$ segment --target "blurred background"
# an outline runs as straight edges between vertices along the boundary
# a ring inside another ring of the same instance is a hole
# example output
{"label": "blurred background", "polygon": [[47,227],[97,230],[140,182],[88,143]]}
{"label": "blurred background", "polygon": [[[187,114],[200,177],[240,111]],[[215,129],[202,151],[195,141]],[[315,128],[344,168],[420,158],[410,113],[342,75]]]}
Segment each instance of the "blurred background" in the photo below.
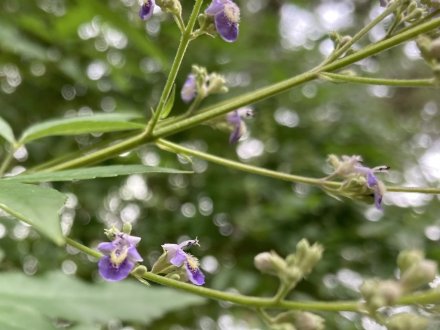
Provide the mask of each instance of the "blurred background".
{"label": "blurred background", "polygon": [[[307,280],[303,281],[289,298],[323,300],[355,299],[359,297],[357,289],[363,278],[395,276],[395,260],[400,249],[423,248],[430,259],[439,260],[440,221],[438,196],[433,195],[389,193],[384,196],[384,213],[369,205],[349,200],[337,201],[316,188],[300,184],[291,184],[228,169],[194,158],[192,164],[185,159],[158,149],[153,145],[147,145],[106,162],[110,164],[142,164],[194,170],[194,175],[132,175],[128,177],[53,184],[54,188],[66,193],[69,198],[61,216],[61,224],[65,234],[91,247],[104,240],[103,229],[126,221],[133,225],[133,234],[143,238],[138,249],[149,266],[161,254],[161,244],[197,237],[202,247],[191,251],[200,261],[209,287],[221,290],[236,290],[247,295],[270,296],[275,293],[278,284],[275,278],[259,274],[253,265],[253,257],[260,252],[274,250],[283,255],[290,253],[302,237],[325,246],[324,258]],[[27,126],[47,119],[101,112],[136,112],[148,116],[150,108],[157,103],[179,40],[179,32],[172,19],[157,8],[154,16],[147,23],[138,19],[138,2],[134,0],[40,0],[36,1],[2,0],[0,4],[0,115],[11,124],[17,137]],[[367,166],[390,165],[392,170],[381,177],[387,185],[439,186],[440,177],[439,90],[344,84],[314,81],[253,106],[256,116],[248,122],[249,133],[238,145],[228,145],[228,133],[204,125],[168,138],[173,141],[227,158],[271,169],[305,176],[322,177],[330,171],[325,161],[328,154],[361,154]],[[177,80],[178,91],[194,63],[226,76],[230,93],[211,97],[202,104],[207,105],[301,73],[317,65],[333,48],[327,33],[352,34],[380,12],[379,1],[309,1],[244,0],[237,2],[241,9],[240,37],[236,43],[228,44],[218,38],[202,37],[191,43]],[[59,249],[25,225],[3,217],[0,223],[0,271],[5,272],[18,270],[30,275],[39,275],[58,269],[90,282],[99,281],[96,265],[72,249]],[[254,311],[214,301],[202,305],[170,313],[148,325],[112,320],[99,327],[108,329],[265,329]],[[431,71],[421,58],[414,41],[355,64],[350,68],[361,75],[394,78],[430,78]],[[32,143],[16,152],[13,171],[17,171],[88,146],[112,135],[106,134],[44,139]],[[375,329],[368,319],[349,313],[322,313],[331,329]],[[379,25],[358,46],[379,40],[385,33],[384,25]],[[184,113],[187,106],[178,99],[172,114]],[[192,1],[183,1],[184,17],[189,15]]]}

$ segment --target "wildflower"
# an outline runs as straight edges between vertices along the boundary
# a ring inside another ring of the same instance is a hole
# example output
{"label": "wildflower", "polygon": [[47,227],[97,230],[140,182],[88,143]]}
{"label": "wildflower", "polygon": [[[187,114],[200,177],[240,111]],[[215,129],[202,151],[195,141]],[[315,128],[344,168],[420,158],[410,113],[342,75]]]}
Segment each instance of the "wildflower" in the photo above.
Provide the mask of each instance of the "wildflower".
{"label": "wildflower", "polygon": [[163,244],[162,246],[166,254],[168,262],[177,267],[184,265],[186,272],[187,277],[189,281],[196,285],[203,285],[205,281],[204,275],[199,268],[199,264],[198,259],[190,254],[185,252],[184,249],[188,248],[194,245],[199,245],[198,240],[197,239],[193,240],[187,240],[179,244]]}
{"label": "wildflower", "polygon": [[385,188],[383,184],[375,175],[375,173],[380,172],[385,172],[390,168],[387,166],[378,166],[373,168],[369,168],[362,165],[361,161],[358,161],[357,164],[354,164],[354,171],[360,174],[364,175],[367,181],[367,187],[373,190],[374,194],[374,200],[376,208],[380,210],[382,209],[382,202],[383,196],[385,192]]}
{"label": "wildflower", "polygon": [[143,20],[147,20],[153,15],[153,11],[155,6],[155,0],[140,0],[140,4],[141,6],[139,12],[139,17]]}
{"label": "wildflower", "polygon": [[195,74],[191,73],[192,74],[189,74],[182,88],[181,92],[181,96],[182,100],[186,103],[188,103],[194,99],[197,93],[197,85],[196,78]]}
{"label": "wildflower", "polygon": [[209,15],[214,17],[215,26],[217,31],[223,40],[230,42],[234,42],[238,38],[239,26],[240,14],[240,10],[238,6],[231,0],[213,0],[212,2],[205,11],[205,14]]}
{"label": "wildflower", "polygon": [[112,242],[103,242],[98,245],[97,249],[105,255],[99,260],[98,265],[100,275],[107,281],[119,281],[126,278],[134,268],[136,263],[144,260],[142,258],[136,249],[136,246],[142,238],[133,236],[117,231],[114,235]]}
{"label": "wildflower", "polygon": [[228,113],[227,118],[227,122],[231,125],[233,129],[230,135],[229,142],[234,143],[238,142],[241,137],[246,133],[247,129],[246,125],[243,120],[243,118],[249,117],[253,116],[253,112],[251,108],[247,107],[243,107]]}

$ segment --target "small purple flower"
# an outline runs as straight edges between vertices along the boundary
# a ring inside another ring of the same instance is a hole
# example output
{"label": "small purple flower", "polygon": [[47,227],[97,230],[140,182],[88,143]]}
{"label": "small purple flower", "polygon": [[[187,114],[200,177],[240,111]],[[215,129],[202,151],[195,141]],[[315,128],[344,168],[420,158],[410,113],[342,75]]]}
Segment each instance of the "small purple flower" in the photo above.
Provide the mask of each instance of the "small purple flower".
{"label": "small purple flower", "polygon": [[374,196],[375,205],[377,209],[381,210],[383,209],[382,204],[383,195],[385,191],[385,189],[381,181],[376,178],[375,173],[380,172],[385,172],[390,168],[387,166],[378,166],[373,168],[369,168],[365,166],[359,161],[354,166],[354,172],[364,175],[367,181],[367,187],[373,190]]}
{"label": "small purple flower", "polygon": [[190,254],[185,252],[184,249],[190,247],[194,245],[199,245],[197,238],[196,240],[188,240],[183,242],[179,244],[163,244],[162,246],[164,250],[167,254],[167,260],[173,265],[177,267],[184,265],[188,279],[195,285],[202,285],[205,283],[205,279],[204,274],[200,271],[198,259]]}
{"label": "small purple flower", "polygon": [[155,0],[141,0],[140,2],[141,6],[139,12],[139,17],[143,20],[148,20],[153,14],[154,9],[155,5]]}
{"label": "small purple flower", "polygon": [[237,40],[239,31],[240,10],[238,6],[231,0],[213,0],[212,2],[205,11],[205,14],[209,15],[214,17],[215,26],[217,31],[223,40],[229,42],[233,42]]}
{"label": "small purple flower", "polygon": [[247,107],[243,107],[245,108],[240,108],[231,112],[227,114],[227,122],[231,125],[233,129],[230,135],[229,140],[230,143],[234,143],[238,142],[243,135],[247,131],[246,125],[243,120],[243,118],[249,117],[253,116],[253,110]]}
{"label": "small purple flower", "polygon": [[98,245],[97,249],[105,255],[98,262],[99,273],[106,281],[119,281],[126,278],[134,268],[137,262],[144,261],[136,249],[136,246],[142,238],[133,236],[120,232],[117,232],[112,242],[103,242]]}
{"label": "small purple flower", "polygon": [[196,78],[195,74],[189,74],[182,88],[181,92],[181,96],[182,100],[186,103],[188,103],[194,99],[197,93],[197,85]]}

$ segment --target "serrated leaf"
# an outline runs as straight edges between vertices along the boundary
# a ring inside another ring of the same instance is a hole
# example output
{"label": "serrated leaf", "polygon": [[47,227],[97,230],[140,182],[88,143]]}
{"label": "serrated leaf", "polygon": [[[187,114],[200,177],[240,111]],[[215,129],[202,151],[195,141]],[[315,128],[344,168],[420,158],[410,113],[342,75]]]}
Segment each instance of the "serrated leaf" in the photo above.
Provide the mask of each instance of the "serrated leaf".
{"label": "serrated leaf", "polygon": [[102,166],[65,170],[53,172],[43,172],[31,174],[26,174],[4,178],[3,181],[26,182],[26,183],[45,182],[65,181],[86,180],[100,178],[113,177],[134,174],[157,173],[191,173],[193,172],[173,169],[140,165],[112,165],[108,166]]}
{"label": "serrated leaf", "polygon": [[146,287],[133,280],[126,280],[122,282],[113,283],[105,282],[90,284],[81,281],[73,277],[58,273],[50,273],[42,277],[29,277],[19,273],[2,273],[0,277],[0,297],[9,303],[38,310],[42,314],[52,318],[60,318],[89,325],[95,322],[106,322],[110,319],[119,319],[123,321],[132,321],[146,324],[172,310],[186,308],[191,305],[204,303],[203,298],[166,288]]}
{"label": "serrated leaf", "polygon": [[50,330],[55,328],[48,318],[40,313],[38,310],[30,307],[21,305],[17,305],[8,301],[2,301],[0,304],[0,329],[15,330]]}
{"label": "serrated leaf", "polygon": [[162,111],[160,118],[163,119],[167,118],[174,105],[175,97],[175,86],[174,84],[172,90],[170,94]]}
{"label": "serrated leaf", "polygon": [[64,238],[61,230],[59,218],[59,213],[65,202],[66,198],[63,194],[51,188],[43,187],[15,182],[5,182],[4,180],[0,182],[0,208],[17,218],[29,224],[43,235],[47,237],[57,244],[64,245]]}
{"label": "serrated leaf", "polygon": [[84,116],[51,120],[33,125],[24,131],[20,139],[20,143],[26,143],[41,138],[49,136],[54,136],[75,135],[91,133],[100,133],[127,130],[141,129],[145,127],[145,125],[140,123],[130,122],[131,119],[140,118],[139,115],[133,114],[118,114],[97,114],[90,116]]}
{"label": "serrated leaf", "polygon": [[0,136],[10,143],[13,144],[16,142],[15,139],[13,131],[9,124],[1,117],[0,118]]}

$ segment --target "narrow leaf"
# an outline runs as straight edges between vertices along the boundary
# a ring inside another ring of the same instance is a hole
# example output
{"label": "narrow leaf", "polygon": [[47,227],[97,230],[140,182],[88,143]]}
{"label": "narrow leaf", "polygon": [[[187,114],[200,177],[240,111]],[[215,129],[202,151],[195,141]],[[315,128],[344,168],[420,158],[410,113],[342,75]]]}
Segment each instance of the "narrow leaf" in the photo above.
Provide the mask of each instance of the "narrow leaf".
{"label": "narrow leaf", "polygon": [[82,180],[86,180],[98,178],[114,177],[118,176],[134,174],[155,173],[193,173],[189,171],[183,171],[174,169],[148,166],[142,165],[112,165],[108,166],[102,166],[65,170],[54,172],[43,172],[31,174],[26,174],[4,178],[3,181],[8,181],[32,183],[39,182],[69,181]]}
{"label": "narrow leaf", "polygon": [[162,111],[161,115],[161,119],[163,119],[167,118],[174,105],[175,97],[175,86],[174,84],[172,90],[170,94]]}
{"label": "narrow leaf", "polygon": [[1,117],[0,118],[0,136],[10,143],[13,144],[16,142],[15,139],[13,131],[9,124]]}
{"label": "narrow leaf", "polygon": [[0,297],[8,303],[39,310],[41,314],[53,318],[59,318],[85,324],[96,322],[102,323],[115,318],[125,321],[148,323],[155,318],[159,317],[172,310],[187,308],[192,305],[204,303],[204,299],[196,296],[179,292],[168,288],[146,287],[142,284],[133,280],[114,283],[105,282],[90,284],[81,281],[73,277],[58,273],[49,273],[42,277],[29,277],[19,273],[1,273],[0,278]]}
{"label": "narrow leaf", "polygon": [[64,238],[62,234],[59,219],[59,213],[65,202],[65,196],[56,190],[49,188],[13,182],[5,182],[4,180],[0,182],[0,208],[18,219],[23,221],[34,227],[38,231],[59,245],[64,244]]}
{"label": "narrow leaf", "polygon": [[51,120],[33,125],[24,131],[20,140],[21,143],[27,143],[33,140],[49,136],[79,135],[79,134],[111,132],[125,130],[143,129],[146,125],[128,121],[136,118],[140,118],[139,115],[133,114],[118,114],[97,114],[90,116],[84,116]]}

